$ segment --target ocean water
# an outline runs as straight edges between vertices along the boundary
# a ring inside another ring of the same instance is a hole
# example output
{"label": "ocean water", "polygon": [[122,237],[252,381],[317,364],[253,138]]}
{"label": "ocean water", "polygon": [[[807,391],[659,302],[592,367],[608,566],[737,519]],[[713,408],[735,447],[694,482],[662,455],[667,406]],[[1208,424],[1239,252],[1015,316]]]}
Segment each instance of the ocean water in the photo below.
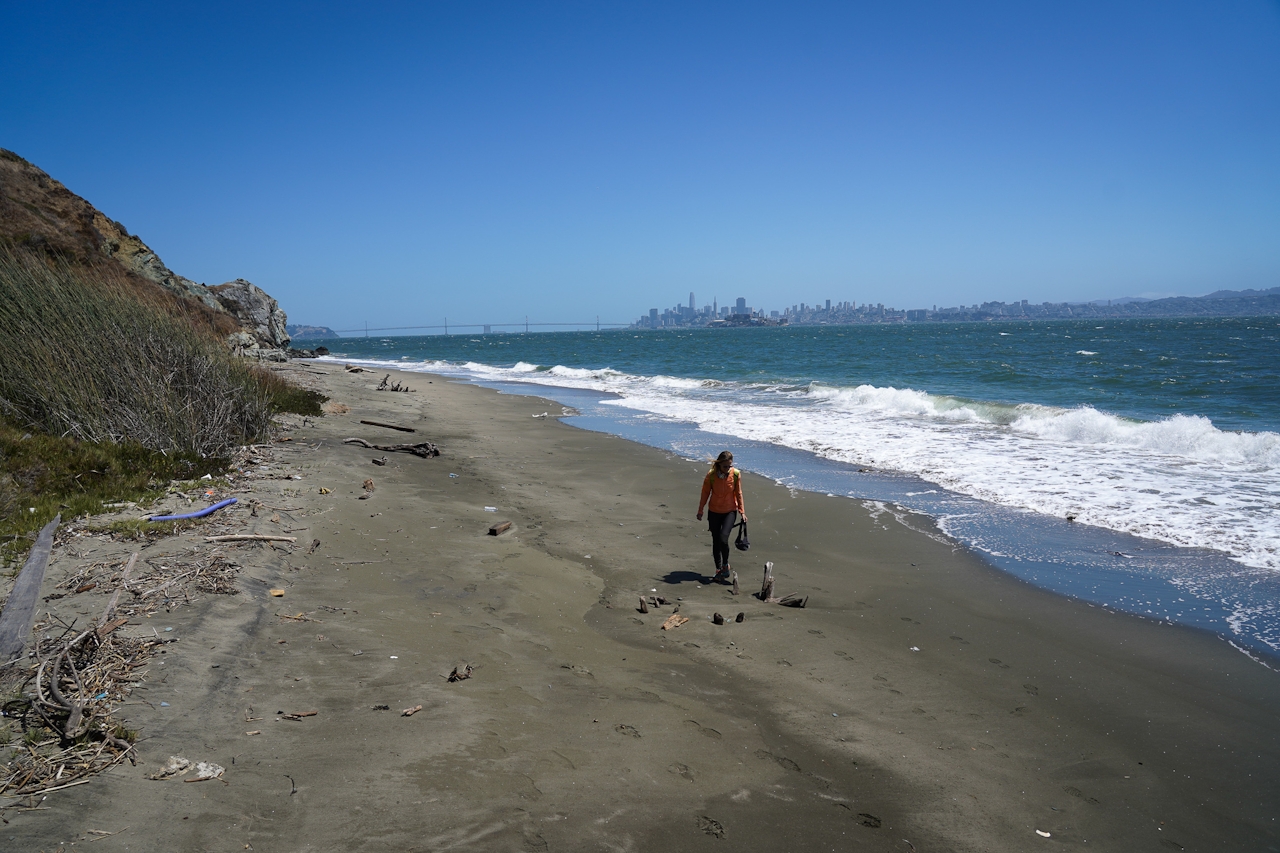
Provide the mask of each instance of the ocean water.
{"label": "ocean water", "polygon": [[702,459],[731,446],[741,466],[796,488],[865,501],[876,512],[894,513],[925,530],[933,528],[1028,582],[1109,607],[1211,630],[1272,666],[1280,654],[1280,318],[1260,318],[814,327],[351,338],[325,342],[339,360],[433,372],[515,391],[551,397],[577,410],[568,421]]}

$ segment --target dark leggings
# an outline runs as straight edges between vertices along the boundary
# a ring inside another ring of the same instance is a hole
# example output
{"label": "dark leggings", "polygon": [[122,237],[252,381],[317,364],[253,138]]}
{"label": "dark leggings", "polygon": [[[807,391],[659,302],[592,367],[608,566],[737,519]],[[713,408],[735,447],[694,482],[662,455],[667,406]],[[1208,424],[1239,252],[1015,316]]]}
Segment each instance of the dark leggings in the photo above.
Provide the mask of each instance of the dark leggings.
{"label": "dark leggings", "polygon": [[708,512],[708,523],[713,541],[713,557],[717,572],[729,568],[730,537],[734,528],[738,522],[738,514],[736,510],[725,513]]}

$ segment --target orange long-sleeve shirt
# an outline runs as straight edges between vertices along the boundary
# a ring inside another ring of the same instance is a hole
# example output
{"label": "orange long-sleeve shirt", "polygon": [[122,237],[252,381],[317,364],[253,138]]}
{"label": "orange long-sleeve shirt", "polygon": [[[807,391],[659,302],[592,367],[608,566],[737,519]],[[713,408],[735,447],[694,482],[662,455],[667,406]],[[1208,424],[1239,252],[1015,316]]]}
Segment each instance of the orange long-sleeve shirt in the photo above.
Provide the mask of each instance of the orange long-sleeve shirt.
{"label": "orange long-sleeve shirt", "polygon": [[698,509],[698,513],[702,513],[704,505],[712,512],[727,513],[736,510],[745,517],[745,510],[742,493],[740,472],[735,468],[731,468],[728,476],[722,479],[717,476],[715,470],[709,471],[704,480]]}

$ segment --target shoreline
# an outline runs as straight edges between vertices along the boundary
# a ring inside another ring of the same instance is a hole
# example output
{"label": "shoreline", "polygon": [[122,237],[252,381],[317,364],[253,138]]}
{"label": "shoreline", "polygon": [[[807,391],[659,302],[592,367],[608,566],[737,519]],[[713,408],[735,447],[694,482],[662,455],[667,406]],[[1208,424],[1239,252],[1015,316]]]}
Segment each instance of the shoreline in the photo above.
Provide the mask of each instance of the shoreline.
{"label": "shoreline", "polygon": [[[1280,666],[1280,625],[1272,604],[1280,598],[1280,575],[1239,562],[1226,552],[1186,546],[1081,522],[1077,523],[953,492],[916,474],[881,470],[833,460],[799,448],[707,432],[692,423],[649,420],[643,410],[627,410],[598,404],[600,400],[626,400],[616,392],[444,373],[448,381],[476,385],[510,395],[544,397],[576,412],[565,423],[687,457],[714,456],[722,444],[742,448],[754,471],[770,480],[819,495],[833,495],[861,502],[887,504],[928,519],[941,535],[992,567],[1043,590],[1137,616],[1203,630],[1239,649],[1241,653],[1274,669]],[[371,369],[394,370],[392,362],[363,358],[353,360]]]}
{"label": "shoreline", "polygon": [[[101,840],[102,849],[492,850],[669,849],[901,849],[1024,850],[1045,840],[1111,849],[1262,849],[1280,844],[1280,740],[1272,730],[1280,677],[1199,630],[1150,622],[1046,592],[855,503],[790,489],[748,472],[744,478],[753,549],[733,555],[744,595],[706,584],[710,563],[706,529],[692,518],[703,466],[651,447],[530,415],[550,410],[545,397],[516,397],[422,373],[395,374],[416,393],[375,393],[377,377],[312,363],[287,369],[309,375],[351,412],[295,425],[290,444],[275,444],[279,477],[248,483],[256,498],[291,511],[251,518],[246,501],[226,517],[252,533],[289,529],[297,548],[229,547],[243,567],[240,597],[209,597],[160,617],[185,640],[151,674],[128,717],[143,734],[139,767],[118,767],[87,785],[49,797],[49,811],[9,813],[5,833],[30,850],[129,825],[136,829]],[[445,453],[433,460],[371,451],[341,444],[349,435],[398,444],[405,436],[358,424],[363,419],[410,425]],[[190,785],[146,780],[171,754],[223,764],[226,781]],[[779,591],[811,595],[803,611],[764,604],[752,597],[764,559],[774,562]],[[678,601],[687,624],[667,633],[658,628],[672,608],[639,615],[636,596],[652,589]],[[152,555],[205,548],[196,530],[146,545]],[[45,585],[54,584],[86,559],[58,549]],[[296,723],[270,719],[305,707],[319,713]],[[747,614],[742,624],[712,625],[711,613]],[[443,676],[468,662],[474,677],[451,684]],[[58,601],[52,609],[90,609],[80,595]],[[497,519],[514,523],[501,537],[485,534]],[[128,552],[131,543],[102,542],[101,552]]]}

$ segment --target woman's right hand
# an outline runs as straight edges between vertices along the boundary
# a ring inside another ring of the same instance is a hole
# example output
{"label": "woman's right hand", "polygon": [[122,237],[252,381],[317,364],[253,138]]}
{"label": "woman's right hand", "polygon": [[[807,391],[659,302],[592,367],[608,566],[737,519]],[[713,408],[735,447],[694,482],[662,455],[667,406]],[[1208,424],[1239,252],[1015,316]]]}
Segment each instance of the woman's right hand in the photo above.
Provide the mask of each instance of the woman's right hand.
{"label": "woman's right hand", "polygon": [[696,513],[696,519],[700,522],[703,518],[703,513],[704,512],[700,511]]}

